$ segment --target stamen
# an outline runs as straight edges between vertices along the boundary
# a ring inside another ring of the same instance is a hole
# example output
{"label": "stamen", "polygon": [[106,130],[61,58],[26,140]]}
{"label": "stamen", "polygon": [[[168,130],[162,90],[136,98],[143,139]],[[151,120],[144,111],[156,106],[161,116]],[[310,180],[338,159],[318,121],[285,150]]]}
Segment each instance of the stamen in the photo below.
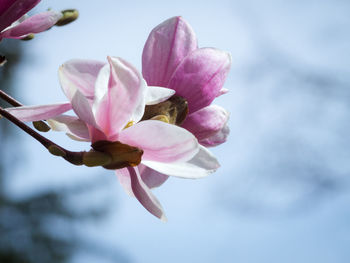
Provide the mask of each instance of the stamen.
{"label": "stamen", "polygon": [[129,121],[124,128],[125,129],[129,128],[130,127],[136,123],[133,121]]}

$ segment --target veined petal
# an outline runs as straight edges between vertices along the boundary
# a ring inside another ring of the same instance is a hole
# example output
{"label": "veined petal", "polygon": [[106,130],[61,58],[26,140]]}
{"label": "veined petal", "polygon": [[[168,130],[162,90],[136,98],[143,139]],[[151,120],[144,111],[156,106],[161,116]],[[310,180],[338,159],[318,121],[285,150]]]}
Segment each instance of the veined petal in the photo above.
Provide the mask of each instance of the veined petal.
{"label": "veined petal", "polygon": [[216,171],[220,166],[217,160],[213,154],[208,151],[204,146],[200,146],[200,150],[191,160],[187,162],[165,163],[158,162],[152,161],[142,161],[142,164],[147,166],[165,175],[178,177],[192,179],[202,178],[207,176]]}
{"label": "veined petal", "polygon": [[101,71],[96,82],[95,98],[93,108],[94,114],[97,122],[103,132],[109,137],[111,137],[118,133],[130,121],[132,117],[141,119],[144,111],[145,103],[145,82],[140,74],[132,65],[120,58],[112,57],[108,57],[109,65],[109,73],[106,66]]}
{"label": "veined petal", "polygon": [[62,65],[59,69],[59,78],[61,86],[65,94],[69,100],[71,100],[78,89],[83,95],[89,99],[93,100],[94,97],[95,83],[100,70],[106,63],[98,61],[93,60],[73,59],[75,60],[70,60]]}
{"label": "veined petal", "polygon": [[22,22],[17,25],[6,30],[2,32],[2,37],[5,38],[16,38],[14,39],[22,38],[31,33],[39,33],[46,30],[54,25],[62,16],[62,14],[58,12],[52,11],[48,11],[46,12],[40,13],[26,19]]}
{"label": "veined petal", "polygon": [[187,117],[185,121],[181,126],[194,134],[199,141],[207,138],[214,135],[219,131],[225,126],[227,122],[229,117],[229,113],[223,108],[219,106],[215,105],[210,105],[199,110],[191,114]]}
{"label": "veined petal", "polygon": [[169,176],[158,172],[142,164],[139,164],[138,166],[141,177],[144,183],[151,189],[157,187],[158,187],[164,183],[169,177]]}
{"label": "veined petal", "polygon": [[146,89],[146,105],[152,105],[157,104],[166,100],[175,94],[175,92],[174,90],[161,87],[153,86],[148,86]]}
{"label": "veined petal", "polygon": [[181,17],[174,17],[165,21],[153,29],[150,34],[143,49],[142,60],[142,73],[148,85],[167,87],[170,78],[178,65],[189,53],[197,48],[197,42],[195,34],[193,30],[187,22]]}
{"label": "veined petal", "polygon": [[12,23],[20,18],[30,10],[36,6],[40,1],[41,0],[17,0],[13,1],[9,0],[3,0],[5,1],[1,1],[0,10],[0,32],[12,24]]}
{"label": "veined petal", "polygon": [[59,115],[72,109],[71,103],[67,102],[63,102],[65,103],[50,104],[46,105],[26,106],[17,107],[13,108],[6,108],[7,111],[22,121],[34,121],[45,120]]}
{"label": "veined petal", "polygon": [[223,143],[226,141],[230,131],[229,126],[226,124],[222,127],[223,128],[213,135],[207,138],[203,139],[199,141],[201,145],[208,147],[213,147]]}
{"label": "veined petal", "polygon": [[[129,167],[120,170],[125,170],[120,173],[119,170],[116,171],[118,178],[121,177],[123,187],[128,191],[132,191],[132,193],[137,199],[149,212],[163,221],[167,221],[162,207],[156,197],[152,193],[145,183],[142,180],[137,167]],[[129,179],[126,177],[129,176]],[[129,182],[130,186],[128,184]]]}
{"label": "veined petal", "polygon": [[66,132],[67,135],[71,138],[75,140],[82,141],[89,141],[90,137],[88,128],[85,123],[78,118],[74,116],[64,115],[60,115],[58,116],[47,120],[47,121],[52,130],[57,131],[61,131]]}
{"label": "veined petal", "polygon": [[229,53],[212,48],[202,48],[194,51],[185,58],[177,68],[171,78],[167,88],[174,89],[177,95],[179,95],[187,99],[190,113],[194,112],[210,104],[215,98],[221,90],[231,66],[231,57]]}
{"label": "veined petal", "polygon": [[163,162],[178,162],[190,160],[199,150],[199,145],[196,138],[188,131],[180,127],[155,120],[149,120],[145,121],[142,121],[122,131],[119,135],[119,140],[123,143],[140,148],[144,151],[142,158],[142,160],[147,160]]}
{"label": "veined petal", "polygon": [[123,188],[128,195],[132,197],[136,197],[135,196],[132,189],[131,185],[131,181],[130,174],[127,168],[121,168],[123,169],[118,169],[115,171],[118,179]]}

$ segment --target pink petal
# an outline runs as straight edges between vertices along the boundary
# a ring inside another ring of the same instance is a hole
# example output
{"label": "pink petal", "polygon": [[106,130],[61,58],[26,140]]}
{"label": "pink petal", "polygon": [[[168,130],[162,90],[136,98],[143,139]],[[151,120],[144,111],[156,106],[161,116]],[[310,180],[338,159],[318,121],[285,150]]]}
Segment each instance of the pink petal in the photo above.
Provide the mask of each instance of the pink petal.
{"label": "pink petal", "polygon": [[93,100],[94,97],[95,83],[100,70],[106,64],[100,61],[90,60],[75,59],[67,62],[62,65],[59,69],[59,77],[62,89],[69,100],[72,100],[76,90],[79,90],[83,95],[89,99]]}
{"label": "pink petal", "polygon": [[227,122],[229,117],[229,113],[223,108],[219,106],[215,105],[210,105],[195,112],[191,114],[187,117],[185,121],[181,126],[186,129],[196,136],[199,141],[207,138],[214,135],[218,132],[224,127]]}
{"label": "pink petal", "polygon": [[130,174],[127,168],[123,168],[121,169],[117,169],[116,172],[117,177],[120,183],[127,194],[132,197],[135,197],[134,193],[133,193],[131,185],[131,181]]}
{"label": "pink petal", "polygon": [[15,26],[8,29],[3,32],[2,33],[2,37],[5,38],[16,38],[14,39],[22,38],[31,33],[39,33],[46,30],[54,25],[62,16],[62,14],[58,12],[52,11],[48,11],[33,16],[27,19]]}
{"label": "pink petal", "polygon": [[45,120],[59,115],[65,112],[70,110],[72,108],[71,103],[67,102],[65,103],[61,103],[45,105],[27,106],[18,107],[14,108],[7,108],[6,110],[17,118],[21,120],[22,121],[32,121]]}
{"label": "pink petal", "polygon": [[101,129],[109,138],[119,133],[132,118],[133,117],[141,119],[144,111],[145,103],[145,83],[140,74],[132,65],[120,58],[112,57],[108,57],[109,65],[110,68],[104,67],[101,71],[96,82],[95,98],[93,108],[94,114],[97,122]]}
{"label": "pink petal", "polygon": [[142,57],[142,73],[148,85],[166,87],[174,71],[179,64],[189,53],[197,48],[197,43],[195,33],[188,23],[181,17],[174,17],[165,21],[153,29],[148,38],[144,47]]}
{"label": "pink petal", "polygon": [[177,95],[179,95],[187,99],[190,113],[194,112],[210,104],[218,94],[224,83],[227,75],[230,69],[231,61],[231,57],[229,53],[211,48],[202,48],[194,51],[186,57],[178,67],[172,77],[167,88],[174,89]]}
{"label": "pink petal", "polygon": [[205,139],[200,140],[200,144],[207,147],[213,147],[223,143],[226,141],[230,131],[228,126],[226,123],[221,130],[220,130],[215,134]]}
{"label": "pink petal", "polygon": [[199,150],[199,146],[195,137],[188,131],[180,127],[155,120],[146,120],[138,123],[122,131],[119,135],[119,140],[123,143],[140,148],[144,151],[142,158],[142,160],[149,160],[168,163],[169,162],[186,161],[192,158]]}
{"label": "pink petal", "polygon": [[0,32],[12,24],[12,23],[20,18],[40,2],[40,0],[15,0],[17,1],[2,0],[0,6]]}
{"label": "pink petal", "polygon": [[151,189],[157,187],[158,187],[164,183],[169,177],[168,175],[162,174],[142,164],[139,164],[138,166],[141,177],[144,183]]}
{"label": "pink petal", "polygon": [[81,120],[87,124],[98,128],[98,127],[95,121],[94,115],[93,115],[91,106],[87,98],[78,90],[77,89],[75,93],[73,96],[71,101],[72,107],[74,111],[79,118]]}
{"label": "pink petal", "polygon": [[58,116],[47,120],[47,121],[53,131],[61,131],[66,132],[67,135],[71,138],[75,140],[82,141],[89,141],[90,137],[88,128],[85,123],[78,118],[74,116],[64,115],[60,115]]}
{"label": "pink petal", "polygon": [[[121,177],[123,181],[123,187],[128,191],[132,191],[133,194],[144,207],[146,209],[152,214],[157,217],[163,221],[167,220],[163,211],[163,209],[156,197],[152,193],[145,183],[142,180],[137,167],[128,167],[121,170],[125,170],[120,173],[120,169],[116,171],[119,178]],[[129,179],[125,178],[129,175]],[[131,185],[127,185],[128,182]]]}
{"label": "pink petal", "polygon": [[204,146],[200,146],[199,151],[192,159],[186,162],[164,163],[152,161],[142,161],[142,164],[150,168],[155,170],[161,174],[178,177],[190,179],[196,179],[205,177],[216,171],[220,166],[217,160],[213,154],[208,151]]}

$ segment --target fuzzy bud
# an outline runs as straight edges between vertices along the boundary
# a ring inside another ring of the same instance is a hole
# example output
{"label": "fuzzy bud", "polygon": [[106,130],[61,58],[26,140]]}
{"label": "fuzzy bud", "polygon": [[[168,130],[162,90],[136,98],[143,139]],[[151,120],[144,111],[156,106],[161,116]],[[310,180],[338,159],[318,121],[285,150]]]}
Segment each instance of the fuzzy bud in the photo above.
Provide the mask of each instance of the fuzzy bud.
{"label": "fuzzy bud", "polygon": [[58,26],[63,26],[68,24],[74,21],[78,18],[79,14],[78,10],[74,9],[69,9],[61,11],[62,15],[63,15],[62,18],[59,19],[55,25]]}

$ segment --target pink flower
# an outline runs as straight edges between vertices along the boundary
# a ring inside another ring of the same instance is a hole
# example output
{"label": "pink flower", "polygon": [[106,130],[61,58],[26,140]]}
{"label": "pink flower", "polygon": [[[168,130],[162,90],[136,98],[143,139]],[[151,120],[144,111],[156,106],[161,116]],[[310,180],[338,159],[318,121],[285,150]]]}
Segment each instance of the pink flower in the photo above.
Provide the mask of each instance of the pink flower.
{"label": "pink flower", "polygon": [[193,30],[187,22],[181,17],[174,17],[165,21],[153,29],[148,38],[144,47],[142,58],[142,73],[148,85],[165,87],[176,91],[176,94],[188,100],[189,114],[182,126],[194,134],[202,145],[209,147],[218,145],[226,141],[229,131],[227,124],[229,115],[227,111],[219,106],[210,105],[215,98],[227,92],[227,90],[222,88],[231,65],[231,57],[229,53],[213,48],[198,48],[197,44],[197,40]]}
{"label": "pink flower", "polygon": [[0,41],[4,38],[13,38],[18,39],[25,38],[29,34],[34,33],[38,33],[46,30],[54,25],[62,16],[62,14],[54,11],[49,11],[38,14],[31,17],[27,17],[26,13],[37,5],[41,0],[2,0],[0,8]]}
{"label": "pink flower", "polygon": [[[93,145],[102,141],[119,142],[143,150],[142,161],[138,166],[115,170],[121,183],[127,192],[138,199],[141,204],[151,213],[161,219],[165,219],[162,207],[156,198],[149,189],[160,184],[162,177],[157,177],[145,179],[139,174],[148,169],[160,174],[167,179],[168,175],[189,178],[197,178],[205,176],[216,170],[219,166],[215,157],[203,147],[199,146],[197,139],[188,131],[177,126],[155,120],[146,120],[139,122],[143,116],[146,104],[155,104],[167,99],[175,93],[171,90],[158,87],[147,87],[140,73],[131,65],[120,58],[108,57],[108,64],[95,61],[79,60],[72,60],[60,67],[59,72],[61,86],[69,101],[68,103],[61,103],[49,105],[24,107],[8,109],[12,114],[24,121],[30,121],[48,119],[52,128],[66,132],[75,139],[92,141]],[[78,117],[59,115],[72,108]]]}

